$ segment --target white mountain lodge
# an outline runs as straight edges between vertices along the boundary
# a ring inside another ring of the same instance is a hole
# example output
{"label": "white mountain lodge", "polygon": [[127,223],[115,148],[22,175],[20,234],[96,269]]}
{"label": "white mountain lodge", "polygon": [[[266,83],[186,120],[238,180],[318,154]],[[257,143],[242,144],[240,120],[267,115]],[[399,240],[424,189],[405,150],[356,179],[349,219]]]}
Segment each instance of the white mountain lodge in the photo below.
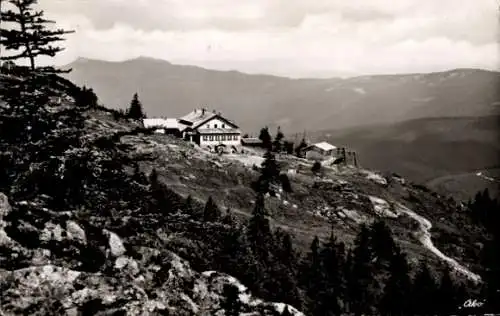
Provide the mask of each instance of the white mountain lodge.
{"label": "white mountain lodge", "polygon": [[219,113],[215,111],[208,111],[204,108],[194,110],[188,114],[178,119],[164,119],[158,118],[144,119],[143,123],[146,128],[157,128],[157,132],[163,133],[174,134],[181,137],[185,140],[196,144],[203,148],[219,150],[223,148],[227,150],[237,151],[237,149],[241,144],[241,132],[239,128],[235,123],[224,117]]}

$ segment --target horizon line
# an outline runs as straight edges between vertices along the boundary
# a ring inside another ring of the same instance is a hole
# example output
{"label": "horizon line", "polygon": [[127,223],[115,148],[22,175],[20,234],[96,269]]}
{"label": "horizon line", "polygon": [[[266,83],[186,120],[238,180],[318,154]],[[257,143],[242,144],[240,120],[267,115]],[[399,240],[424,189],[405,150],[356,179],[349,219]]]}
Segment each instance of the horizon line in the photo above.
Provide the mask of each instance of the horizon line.
{"label": "horizon line", "polygon": [[136,57],[119,60],[110,60],[87,57],[79,56],[72,61],[59,67],[67,67],[80,60],[111,63],[116,64],[134,61],[142,59],[156,61],[176,66],[194,67],[206,70],[222,72],[234,72],[246,75],[255,76],[265,76],[296,80],[322,80],[345,79],[353,79],[357,78],[377,76],[420,75],[443,73],[464,70],[473,70],[497,73],[500,73],[500,68],[495,70],[491,69],[476,67],[465,67],[449,68],[445,70],[432,71],[428,72],[397,72],[387,73],[367,74],[363,74],[347,76],[311,77],[311,76],[295,76],[280,75],[268,73],[253,73],[235,69],[219,69],[193,64],[172,62],[166,59],[140,55]]}

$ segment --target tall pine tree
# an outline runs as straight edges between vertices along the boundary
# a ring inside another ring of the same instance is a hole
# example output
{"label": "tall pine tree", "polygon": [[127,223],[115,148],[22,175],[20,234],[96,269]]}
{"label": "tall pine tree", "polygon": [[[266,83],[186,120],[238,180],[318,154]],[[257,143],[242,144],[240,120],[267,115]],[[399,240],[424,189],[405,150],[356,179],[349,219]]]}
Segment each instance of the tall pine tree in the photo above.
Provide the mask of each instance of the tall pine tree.
{"label": "tall pine tree", "polygon": [[342,311],[343,294],[345,290],[345,280],[342,273],[344,257],[344,246],[342,243],[338,243],[332,232],[332,233],[328,242],[323,248],[320,254],[322,263],[323,277],[320,284],[321,289],[317,301],[317,305],[315,314],[320,315],[339,315]]}
{"label": "tall pine tree", "polygon": [[302,157],[302,151],[308,146],[306,141],[304,137],[299,144],[295,149],[296,154],[298,157]]}
{"label": "tall pine tree", "polygon": [[458,304],[461,303],[458,297],[458,287],[454,282],[451,276],[451,269],[447,266],[442,270],[442,275],[437,293],[438,307],[440,314],[450,314],[456,311]]}
{"label": "tall pine tree", "polygon": [[273,278],[269,284],[273,294],[272,299],[278,301],[290,304],[300,308],[302,303],[298,289],[296,264],[297,256],[293,246],[291,236],[286,232],[279,230],[275,234],[275,243],[273,255],[273,260],[270,274]]}
{"label": "tall pine tree", "polygon": [[[74,32],[60,29],[53,30],[47,26],[56,22],[45,19],[43,11],[34,9],[39,0],[7,0],[5,6],[0,15],[0,21],[2,25],[0,29],[0,44],[8,50],[16,51],[10,55],[1,53],[0,60],[7,60],[28,59],[31,71],[37,70],[40,72],[48,73],[69,72],[56,69],[52,67],[37,67],[36,62],[36,58],[40,56],[46,56],[53,57],[64,49],[51,44],[64,40],[63,35]],[[9,29],[4,23],[8,23]]]}
{"label": "tall pine tree", "polygon": [[254,184],[254,188],[256,192],[264,194],[270,192],[270,184],[280,181],[279,174],[280,176],[280,167],[276,160],[274,155],[271,151],[267,151],[264,156],[264,160],[261,166],[261,174],[258,180]]}
{"label": "tall pine tree", "polygon": [[210,196],[206,203],[204,210],[204,221],[214,222],[220,219],[221,217],[221,212],[219,208],[212,198]]}
{"label": "tall pine tree", "polygon": [[281,152],[282,150],[283,144],[282,144],[284,137],[284,135],[280,127],[278,127],[277,132],[275,136],[275,138],[273,142],[273,151],[277,152]]}
{"label": "tall pine tree", "polygon": [[322,289],[323,272],[320,251],[321,251],[319,238],[316,236],[311,243],[309,252],[306,255],[301,264],[299,281],[302,287],[304,288],[307,299],[306,305],[308,310],[313,311],[316,309],[317,299],[321,293]]}
{"label": "tall pine tree", "polygon": [[360,232],[356,238],[355,243],[355,247],[353,251],[352,266],[351,272],[349,276],[349,281],[348,288],[350,300],[351,310],[355,315],[369,314],[373,308],[375,298],[374,297],[376,286],[376,282],[374,278],[374,269],[372,261],[373,256],[370,238],[370,230],[364,225],[363,225]]}
{"label": "tall pine tree", "polygon": [[130,104],[130,106],[127,112],[127,116],[132,119],[136,120],[140,120],[144,118],[146,118],[146,116],[143,110],[142,105],[140,101],[137,93],[135,93],[132,100]]}
{"label": "tall pine tree", "polygon": [[389,274],[389,278],[385,285],[383,295],[379,305],[379,311],[384,315],[392,315],[396,316],[403,315],[407,315],[410,311],[411,280],[409,274],[409,267],[405,256],[398,247],[395,247],[390,261]]}
{"label": "tall pine tree", "polygon": [[383,220],[377,220],[371,227],[371,240],[372,248],[374,253],[377,257],[377,262],[379,266],[385,262],[385,261],[389,262],[392,258],[393,254],[396,250],[396,246],[394,241],[392,237],[392,233],[390,229]]}
{"label": "tall pine tree", "polygon": [[247,231],[247,235],[253,251],[254,253],[261,262],[268,262],[270,253],[269,252],[269,247],[273,244],[273,240],[272,236],[269,222],[266,217],[265,202],[264,196],[262,193],[258,193],[253,212],[248,224]]}
{"label": "tall pine tree", "polygon": [[428,266],[425,262],[422,262],[416,275],[413,283],[411,299],[411,309],[415,314],[420,315],[429,315],[434,314],[438,305],[437,298],[437,290],[438,286],[431,273]]}
{"label": "tall pine tree", "polygon": [[259,139],[261,140],[264,147],[265,148],[269,150],[271,150],[272,146],[272,138],[269,132],[269,131],[268,127],[263,127],[265,128],[262,128],[259,135]]}

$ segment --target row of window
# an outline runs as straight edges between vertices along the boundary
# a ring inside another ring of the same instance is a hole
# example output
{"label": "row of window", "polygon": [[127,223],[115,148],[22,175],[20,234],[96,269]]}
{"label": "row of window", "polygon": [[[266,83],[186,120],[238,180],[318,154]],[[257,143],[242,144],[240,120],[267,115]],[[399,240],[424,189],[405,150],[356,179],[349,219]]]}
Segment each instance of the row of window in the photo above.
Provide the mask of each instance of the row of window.
{"label": "row of window", "polygon": [[203,141],[229,141],[233,140],[236,141],[238,140],[238,135],[203,135]]}
{"label": "row of window", "polygon": [[[214,124],[214,128],[217,129],[218,128],[218,124]],[[225,128],[225,124],[222,124],[221,128]],[[210,124],[207,124],[207,128],[210,128]]]}

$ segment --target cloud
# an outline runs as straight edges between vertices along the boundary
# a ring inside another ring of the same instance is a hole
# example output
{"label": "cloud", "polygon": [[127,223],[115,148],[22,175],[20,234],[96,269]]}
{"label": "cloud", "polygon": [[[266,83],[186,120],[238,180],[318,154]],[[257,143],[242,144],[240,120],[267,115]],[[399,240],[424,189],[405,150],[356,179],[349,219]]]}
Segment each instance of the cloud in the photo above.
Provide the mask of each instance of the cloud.
{"label": "cloud", "polygon": [[495,0],[400,0],[396,1],[388,0],[256,0],[250,1],[212,0],[44,0],[43,9],[63,27],[78,31],[69,37],[65,54],[59,58],[58,63],[66,62],[78,56],[112,60],[121,60],[143,55],[191,64],[227,69],[233,68],[248,72],[262,72],[293,76],[331,76],[337,74],[350,74],[435,71],[460,67],[474,67],[498,69],[498,10]]}

